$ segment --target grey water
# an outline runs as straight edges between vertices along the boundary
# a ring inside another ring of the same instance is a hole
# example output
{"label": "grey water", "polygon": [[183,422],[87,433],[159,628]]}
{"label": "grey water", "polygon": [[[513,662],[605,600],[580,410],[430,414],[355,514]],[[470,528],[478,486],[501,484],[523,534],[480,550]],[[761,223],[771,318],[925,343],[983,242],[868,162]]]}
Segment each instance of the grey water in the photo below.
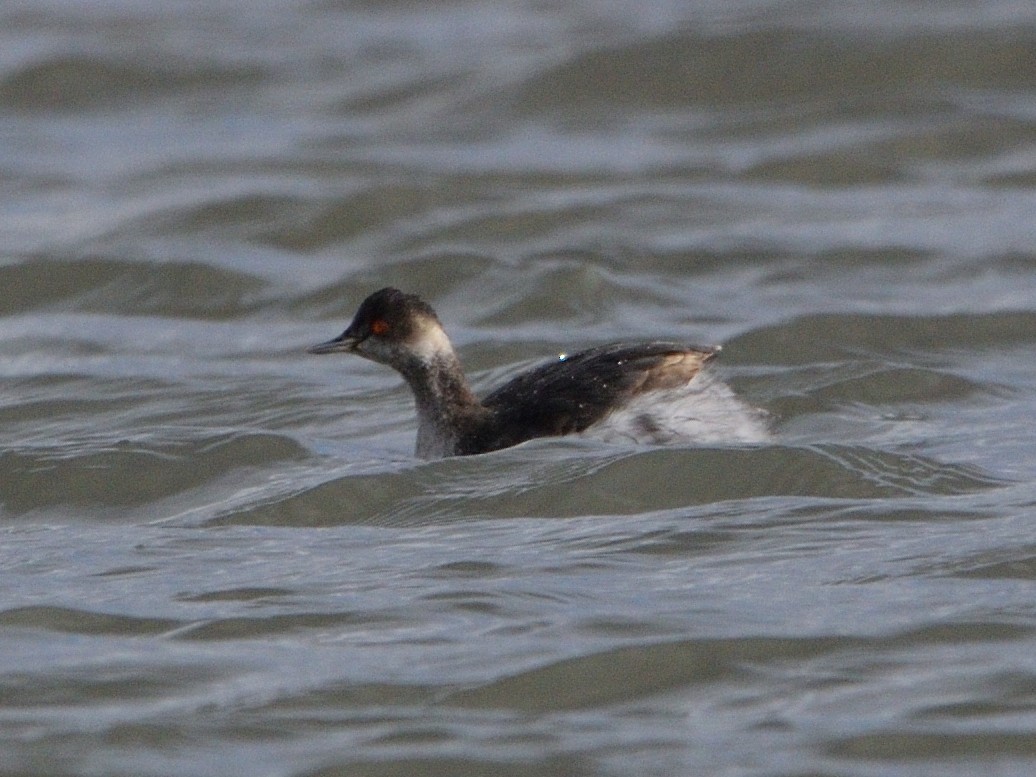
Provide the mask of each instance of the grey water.
{"label": "grey water", "polygon": [[[1036,173],[1036,6],[1007,0],[887,2],[518,2],[10,0],[0,7],[0,767],[2,775],[306,776],[387,775],[1031,775],[1036,769]],[[562,351],[618,340],[661,338],[725,345],[716,370],[744,400],[770,414],[771,442],[657,447],[546,439],[489,455],[431,462],[413,459],[413,402],[396,374],[358,359],[307,356],[305,347],[339,333],[365,294],[387,284],[419,292],[435,305],[479,391]]]}

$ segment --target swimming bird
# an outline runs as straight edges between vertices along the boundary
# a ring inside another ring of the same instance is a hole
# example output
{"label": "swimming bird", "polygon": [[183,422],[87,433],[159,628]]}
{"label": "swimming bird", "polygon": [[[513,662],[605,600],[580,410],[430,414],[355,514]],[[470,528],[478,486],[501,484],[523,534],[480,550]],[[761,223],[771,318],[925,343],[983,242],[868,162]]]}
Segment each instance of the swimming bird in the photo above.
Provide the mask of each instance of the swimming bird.
{"label": "swimming bird", "polygon": [[[719,346],[705,347],[662,341],[609,344],[563,356],[518,375],[480,400],[471,389],[459,359],[434,309],[418,296],[388,286],[371,294],[361,304],[351,323],[340,336],[307,349],[312,354],[348,353],[390,366],[402,375],[414,395],[418,419],[416,455],[425,459],[485,453],[513,446],[531,439],[580,433],[609,428],[637,442],[665,442],[703,437],[683,430],[689,421],[694,429],[710,428],[707,409],[695,412],[685,389],[693,384],[702,383],[692,395],[711,385],[699,372],[719,354]],[[727,389],[719,392],[734,402],[739,412],[747,410]],[[743,434],[732,432],[734,439],[751,439]],[[673,411],[677,401],[684,409]],[[761,428],[755,419],[753,433]]]}

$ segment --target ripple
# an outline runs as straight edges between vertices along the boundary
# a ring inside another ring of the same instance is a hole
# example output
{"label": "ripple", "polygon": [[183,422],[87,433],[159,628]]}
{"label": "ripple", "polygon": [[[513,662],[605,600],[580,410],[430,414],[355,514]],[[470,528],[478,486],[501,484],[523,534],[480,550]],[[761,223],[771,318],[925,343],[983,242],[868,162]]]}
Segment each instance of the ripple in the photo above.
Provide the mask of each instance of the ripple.
{"label": "ripple", "polygon": [[436,523],[464,518],[576,517],[591,515],[633,515],[726,501],[778,496],[818,497],[842,499],[893,499],[901,497],[958,495],[979,492],[1007,484],[977,467],[944,463],[923,455],[894,453],[860,446],[819,445],[729,449],[662,448],[635,452],[544,458],[550,441],[508,452],[414,466],[399,472],[347,475],[262,504],[236,509],[211,520],[215,524],[309,525]]}
{"label": "ripple", "polygon": [[[623,647],[579,657],[564,659],[489,683],[474,689],[450,694],[449,703],[464,707],[513,709],[538,713],[589,708],[632,701],[689,686],[710,684],[745,676],[746,666],[759,661],[801,660],[827,652],[835,646],[834,641],[811,639],[757,639],[736,640],[691,640]],[[612,678],[606,685],[601,683],[601,677]]]}
{"label": "ripple", "polygon": [[998,759],[1036,758],[1036,742],[1029,731],[1014,732],[989,730],[975,733],[955,732],[904,731],[900,724],[894,729],[878,729],[866,734],[844,738],[823,748],[831,756],[862,761],[889,761],[911,763],[924,762],[927,769],[940,762],[948,764],[963,759],[993,758]]}
{"label": "ripple", "polygon": [[57,448],[33,448],[0,452],[0,477],[5,483],[3,506],[10,512],[19,513],[47,506],[70,505],[111,509],[145,505],[211,483],[213,479],[237,469],[295,461],[309,454],[290,437],[267,433],[231,432],[187,440],[155,439],[82,441]]}
{"label": "ripple", "polygon": [[737,352],[750,356],[766,354],[783,364],[807,364],[859,355],[930,354],[952,349],[971,350],[1033,343],[1036,330],[1036,313],[1019,310],[993,313],[907,316],[858,313],[847,315],[827,313],[799,316],[787,322],[758,328],[736,339]]}
{"label": "ripple", "polygon": [[274,587],[255,586],[251,587],[239,587],[176,597],[179,601],[190,602],[234,601],[251,602],[264,602],[292,596],[297,593],[290,589]]}
{"label": "ripple", "polygon": [[140,617],[85,611],[80,609],[52,606],[25,606],[0,611],[0,624],[6,626],[39,629],[68,633],[98,635],[121,635],[152,636],[163,633],[180,625],[176,620],[164,618]]}
{"label": "ripple", "polygon": [[1031,48],[1036,45],[1030,32],[1014,34],[1007,40],[995,33],[917,34],[889,38],[856,36],[850,45],[844,36],[813,31],[805,47],[801,30],[772,28],[711,35],[683,31],[615,46],[597,46],[525,81],[516,100],[528,112],[559,112],[579,119],[595,115],[594,109],[621,104],[655,109],[684,105],[795,104],[841,98],[831,109],[844,111],[845,95],[854,95],[854,100],[945,83],[962,81],[974,86],[1004,83],[1003,76],[1010,71],[1018,88],[1027,87],[1026,76],[1032,73]]}
{"label": "ripple", "polygon": [[69,111],[112,108],[165,98],[179,93],[187,94],[200,89],[217,90],[257,83],[265,74],[260,67],[223,67],[184,63],[177,67],[158,65],[154,62],[115,60],[97,56],[63,54],[23,65],[0,80],[0,102],[23,111]]}
{"label": "ripple", "polygon": [[284,636],[307,630],[329,630],[338,631],[346,627],[381,621],[383,618],[354,615],[350,613],[309,613],[297,611],[290,614],[259,617],[228,617],[207,619],[187,624],[167,631],[165,637],[183,640],[235,640],[268,638],[274,636]]}
{"label": "ripple", "polygon": [[0,284],[11,291],[0,300],[0,313],[9,315],[56,306],[111,315],[151,315],[221,319],[248,314],[257,307],[256,294],[263,284],[256,277],[194,262],[171,262],[158,264],[94,257],[64,261],[49,259],[32,260],[0,267]]}

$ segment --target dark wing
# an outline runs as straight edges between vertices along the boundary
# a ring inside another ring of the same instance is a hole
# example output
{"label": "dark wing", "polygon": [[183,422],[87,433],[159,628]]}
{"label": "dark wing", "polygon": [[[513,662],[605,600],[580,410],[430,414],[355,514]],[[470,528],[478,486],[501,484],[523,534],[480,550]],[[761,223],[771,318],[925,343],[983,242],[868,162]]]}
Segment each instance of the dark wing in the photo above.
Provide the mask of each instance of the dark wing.
{"label": "dark wing", "polygon": [[687,384],[700,370],[702,365],[716,356],[718,348],[688,346],[670,342],[651,342],[640,344],[617,343],[583,351],[540,366],[520,375],[491,393],[481,403],[497,416],[497,429],[510,430],[504,447],[537,437],[562,435],[582,431],[636,394],[657,389],[674,388]]}

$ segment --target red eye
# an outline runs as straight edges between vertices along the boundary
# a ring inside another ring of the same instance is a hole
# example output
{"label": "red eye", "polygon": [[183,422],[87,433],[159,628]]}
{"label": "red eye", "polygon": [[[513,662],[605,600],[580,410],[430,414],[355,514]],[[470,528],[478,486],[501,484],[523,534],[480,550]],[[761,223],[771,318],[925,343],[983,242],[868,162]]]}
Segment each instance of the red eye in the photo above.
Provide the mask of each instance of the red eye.
{"label": "red eye", "polygon": [[388,323],[381,319],[376,319],[371,323],[370,328],[371,333],[375,335],[383,335],[387,333],[390,328]]}

